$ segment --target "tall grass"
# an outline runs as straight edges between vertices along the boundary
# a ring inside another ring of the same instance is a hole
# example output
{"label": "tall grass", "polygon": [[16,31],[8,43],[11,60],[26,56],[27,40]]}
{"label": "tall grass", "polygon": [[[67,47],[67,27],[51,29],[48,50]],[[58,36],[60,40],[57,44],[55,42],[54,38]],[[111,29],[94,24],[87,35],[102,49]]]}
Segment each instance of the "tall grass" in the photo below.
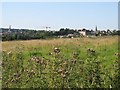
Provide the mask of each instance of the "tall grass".
{"label": "tall grass", "polygon": [[[119,72],[118,67],[119,67],[117,62],[118,60],[117,56],[115,55],[118,51],[118,46],[117,37],[101,37],[97,38],[78,38],[68,39],[46,40],[40,40],[20,41],[2,42],[3,48],[3,53],[2,51],[3,59],[2,65],[3,69],[3,73],[2,86],[4,88],[58,88],[62,88],[60,89],[67,88],[116,88],[118,85],[117,78],[119,77],[118,70]],[[56,47],[59,52],[55,51]]]}

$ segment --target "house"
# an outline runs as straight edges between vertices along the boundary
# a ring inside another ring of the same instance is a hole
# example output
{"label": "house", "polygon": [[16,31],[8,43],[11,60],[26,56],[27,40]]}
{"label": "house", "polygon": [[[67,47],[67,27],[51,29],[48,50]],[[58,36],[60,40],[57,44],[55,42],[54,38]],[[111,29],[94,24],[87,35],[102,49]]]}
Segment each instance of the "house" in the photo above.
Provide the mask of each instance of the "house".
{"label": "house", "polygon": [[86,36],[86,30],[82,29],[84,30],[78,30],[80,34],[81,35]]}
{"label": "house", "polygon": [[78,30],[80,34],[81,35],[85,36],[94,35],[95,33],[93,30],[89,31],[91,30],[81,29],[83,30]]}

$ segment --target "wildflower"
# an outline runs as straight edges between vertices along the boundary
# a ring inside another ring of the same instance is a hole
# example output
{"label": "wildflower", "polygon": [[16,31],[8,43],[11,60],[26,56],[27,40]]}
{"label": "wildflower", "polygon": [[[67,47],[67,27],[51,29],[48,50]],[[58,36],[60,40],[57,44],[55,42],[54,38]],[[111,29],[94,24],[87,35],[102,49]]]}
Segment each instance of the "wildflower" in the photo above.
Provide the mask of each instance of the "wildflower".
{"label": "wildflower", "polygon": [[29,78],[30,76],[35,75],[35,74],[34,70],[32,70],[29,72],[28,73]]}
{"label": "wildflower", "polygon": [[31,70],[32,74],[34,71],[35,70]]}
{"label": "wildflower", "polygon": [[8,83],[9,82],[5,82],[6,86]]}
{"label": "wildflower", "polygon": [[68,74],[68,71],[66,71],[65,74]]}
{"label": "wildflower", "polygon": [[62,64],[67,65],[67,61],[66,61]]}
{"label": "wildflower", "polygon": [[62,64],[59,65],[62,66]]}
{"label": "wildflower", "polygon": [[90,51],[92,49],[88,48],[87,51]]}
{"label": "wildflower", "polygon": [[12,54],[12,51],[11,51],[7,53],[8,55]]}
{"label": "wildflower", "polygon": [[49,51],[48,55],[52,55],[51,51],[50,53]]}
{"label": "wildflower", "polygon": [[111,88],[112,88],[111,84],[110,87]]}
{"label": "wildflower", "polygon": [[114,53],[116,54],[114,55],[119,57],[120,55],[120,53]]}
{"label": "wildflower", "polygon": [[74,54],[74,57],[77,57],[79,54],[76,52],[74,52],[73,56]]}
{"label": "wildflower", "polygon": [[64,70],[60,69],[59,68],[58,73],[62,73],[62,71]]}
{"label": "wildflower", "polygon": [[36,61],[37,59],[37,57],[33,56],[31,59],[31,61]]}
{"label": "wildflower", "polygon": [[41,59],[40,64],[44,64],[44,60],[42,60]]}
{"label": "wildflower", "polygon": [[76,62],[76,60],[71,60],[71,62],[75,64]]}
{"label": "wildflower", "polygon": [[61,75],[64,79],[66,76],[66,75],[62,73],[61,74]]}
{"label": "wildflower", "polygon": [[58,73],[65,73],[66,69],[62,68],[61,67],[58,71]]}
{"label": "wildflower", "polygon": [[58,48],[54,48],[54,52],[57,53],[61,52],[60,51],[60,49]]}
{"label": "wildflower", "polygon": [[14,73],[14,77],[20,77],[20,75],[17,70],[17,73]]}
{"label": "wildflower", "polygon": [[26,69],[27,73],[29,72],[28,68],[27,71]]}
{"label": "wildflower", "polygon": [[11,82],[15,82],[14,78],[13,80],[12,78]]}
{"label": "wildflower", "polygon": [[36,58],[36,63],[40,63],[41,62],[37,59]]}
{"label": "wildflower", "polygon": [[89,53],[93,55],[95,54],[95,50],[94,50],[91,48],[92,49],[88,48],[87,51],[88,55]]}

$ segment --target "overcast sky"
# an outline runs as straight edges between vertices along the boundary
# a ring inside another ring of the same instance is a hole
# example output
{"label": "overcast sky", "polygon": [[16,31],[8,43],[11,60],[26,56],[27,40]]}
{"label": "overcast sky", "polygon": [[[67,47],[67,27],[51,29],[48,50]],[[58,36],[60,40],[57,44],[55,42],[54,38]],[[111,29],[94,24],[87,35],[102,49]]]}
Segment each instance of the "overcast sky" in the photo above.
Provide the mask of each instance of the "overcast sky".
{"label": "overcast sky", "polygon": [[46,26],[52,27],[50,28],[58,30],[61,28],[68,28],[79,29],[83,28],[90,29],[95,29],[95,26],[98,26],[98,29],[117,29],[118,27],[118,3],[116,2],[6,2],[2,3],[2,27],[7,27],[11,24],[12,28],[25,28],[38,29],[42,29]]}

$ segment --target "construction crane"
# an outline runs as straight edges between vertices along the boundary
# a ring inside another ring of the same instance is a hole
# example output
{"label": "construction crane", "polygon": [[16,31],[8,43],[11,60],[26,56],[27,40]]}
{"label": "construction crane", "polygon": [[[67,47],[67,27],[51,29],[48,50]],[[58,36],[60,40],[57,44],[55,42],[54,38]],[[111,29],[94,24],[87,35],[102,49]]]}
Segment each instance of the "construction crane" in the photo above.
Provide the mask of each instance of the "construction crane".
{"label": "construction crane", "polygon": [[44,27],[46,31],[50,31],[48,30],[52,27],[46,26],[42,26],[43,29]]}
{"label": "construction crane", "polygon": [[46,27],[46,31],[50,31],[48,30],[52,27],[47,27],[46,25],[45,29]]}

